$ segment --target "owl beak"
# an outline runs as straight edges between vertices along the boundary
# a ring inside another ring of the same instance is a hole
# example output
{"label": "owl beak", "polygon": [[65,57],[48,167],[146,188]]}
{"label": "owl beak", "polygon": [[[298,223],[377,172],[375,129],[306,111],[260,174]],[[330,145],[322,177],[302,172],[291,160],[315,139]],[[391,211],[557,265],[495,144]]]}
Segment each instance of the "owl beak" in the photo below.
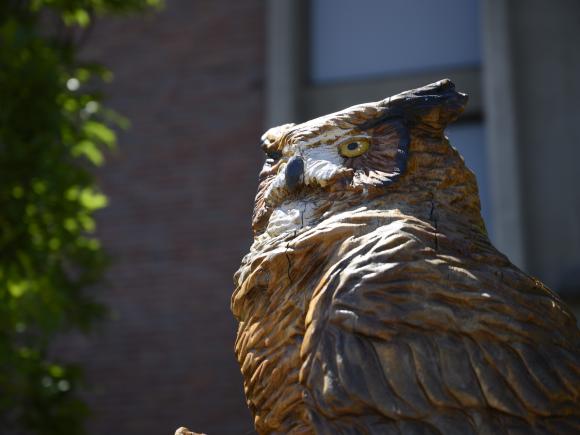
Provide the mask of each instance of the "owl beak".
{"label": "owl beak", "polygon": [[291,191],[295,190],[303,180],[304,170],[304,163],[303,159],[299,156],[293,156],[287,163],[285,169],[285,183],[287,188]]}

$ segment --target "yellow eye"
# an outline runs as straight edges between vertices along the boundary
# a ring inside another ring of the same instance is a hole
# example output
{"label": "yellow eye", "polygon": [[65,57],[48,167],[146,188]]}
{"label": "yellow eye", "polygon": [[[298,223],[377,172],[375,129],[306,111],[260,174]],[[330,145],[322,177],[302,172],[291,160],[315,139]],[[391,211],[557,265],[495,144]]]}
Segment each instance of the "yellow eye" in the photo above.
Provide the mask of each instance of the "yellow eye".
{"label": "yellow eye", "polygon": [[347,141],[339,145],[339,150],[340,154],[344,157],[351,158],[357,157],[367,152],[370,146],[370,141],[365,138],[359,138]]}

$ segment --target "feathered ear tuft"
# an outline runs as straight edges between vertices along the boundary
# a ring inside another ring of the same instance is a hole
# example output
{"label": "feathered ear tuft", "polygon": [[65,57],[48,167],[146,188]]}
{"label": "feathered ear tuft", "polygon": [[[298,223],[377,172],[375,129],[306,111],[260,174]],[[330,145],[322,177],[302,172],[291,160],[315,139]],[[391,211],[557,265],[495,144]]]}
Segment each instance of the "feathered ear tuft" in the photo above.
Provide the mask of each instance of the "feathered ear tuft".
{"label": "feathered ear tuft", "polygon": [[468,101],[468,95],[456,91],[454,83],[448,79],[442,80],[410,92],[412,94],[407,96],[407,111],[410,121],[414,117],[424,123],[433,128],[443,130],[450,123],[456,120],[462,113]]}
{"label": "feathered ear tuft", "polygon": [[384,122],[394,118],[403,119],[409,127],[420,124],[436,132],[442,132],[449,123],[457,119],[464,109],[468,100],[468,95],[455,91],[455,86],[451,80],[444,79],[437,82],[415,89],[404,92],[388,98],[378,103],[380,109],[380,116],[370,120],[359,127],[364,129],[372,128]]}

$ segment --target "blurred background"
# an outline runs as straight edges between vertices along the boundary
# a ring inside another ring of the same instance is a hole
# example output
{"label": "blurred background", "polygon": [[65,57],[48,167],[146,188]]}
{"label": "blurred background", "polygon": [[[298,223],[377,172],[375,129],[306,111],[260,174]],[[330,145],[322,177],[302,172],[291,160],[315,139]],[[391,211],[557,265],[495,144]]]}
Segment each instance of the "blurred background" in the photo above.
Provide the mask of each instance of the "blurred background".
{"label": "blurred background", "polygon": [[82,58],[100,61],[114,73],[114,80],[104,88],[107,104],[131,120],[131,128],[118,134],[119,150],[107,154],[107,163],[96,171],[98,184],[110,200],[108,206],[97,213],[97,234],[111,260],[104,282],[92,293],[110,309],[109,318],[91,335],[70,335],[56,343],[59,355],[84,366],[88,385],[85,396],[92,413],[87,426],[90,434],[120,433],[134,435],[170,433],[181,425],[210,434],[252,434],[252,420],[244,402],[242,380],[233,352],[236,324],[229,310],[232,276],[251,243],[250,215],[262,159],[258,138],[267,127],[287,122],[298,122],[362,102],[373,101],[447,77],[471,97],[466,112],[446,133],[478,177],[484,215],[492,241],[520,267],[548,284],[577,309],[580,305],[580,183],[577,179],[580,150],[580,5],[577,0],[362,0],[248,0],[241,2],[218,0],[167,0],[162,10],[137,17],[107,18],[98,20],[80,54]]}

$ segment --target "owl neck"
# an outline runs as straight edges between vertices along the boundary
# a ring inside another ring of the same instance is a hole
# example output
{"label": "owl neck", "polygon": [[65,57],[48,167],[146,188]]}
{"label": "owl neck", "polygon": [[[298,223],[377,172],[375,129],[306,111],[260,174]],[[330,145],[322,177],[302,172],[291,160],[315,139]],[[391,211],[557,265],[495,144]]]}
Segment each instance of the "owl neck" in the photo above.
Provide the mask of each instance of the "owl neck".
{"label": "owl neck", "polygon": [[458,201],[451,206],[444,200],[449,196],[425,191],[415,192],[411,199],[408,192],[393,191],[375,196],[361,203],[361,197],[344,198],[340,201],[316,200],[305,202],[284,203],[272,213],[268,230],[256,237],[249,253],[244,258],[235,278],[237,288],[232,301],[234,307],[236,299],[242,301],[246,294],[258,288],[270,288],[274,282],[276,287],[294,286],[300,274],[309,275],[314,267],[321,267],[320,263],[330,262],[346,240],[376,231],[380,227],[397,228],[392,224],[414,222],[433,234],[433,246],[428,246],[436,251],[439,239],[450,241],[462,252],[478,255],[483,259],[489,256],[497,258],[498,253],[489,241],[480,215],[477,197],[474,203]]}
{"label": "owl neck", "polygon": [[430,189],[418,189],[409,193],[409,182],[399,186],[393,186],[387,190],[376,189],[369,191],[360,189],[355,191],[342,192],[318,197],[314,196],[304,199],[284,202],[275,208],[271,214],[265,231],[257,235],[254,244],[256,248],[266,244],[284,242],[328,222],[333,222],[336,216],[345,217],[344,213],[356,213],[378,211],[395,219],[411,216],[437,225],[442,221],[452,221],[454,225],[470,232],[479,233],[486,232],[480,212],[480,207],[477,191],[473,194],[464,195],[465,186],[458,190],[451,186],[448,190]]}

